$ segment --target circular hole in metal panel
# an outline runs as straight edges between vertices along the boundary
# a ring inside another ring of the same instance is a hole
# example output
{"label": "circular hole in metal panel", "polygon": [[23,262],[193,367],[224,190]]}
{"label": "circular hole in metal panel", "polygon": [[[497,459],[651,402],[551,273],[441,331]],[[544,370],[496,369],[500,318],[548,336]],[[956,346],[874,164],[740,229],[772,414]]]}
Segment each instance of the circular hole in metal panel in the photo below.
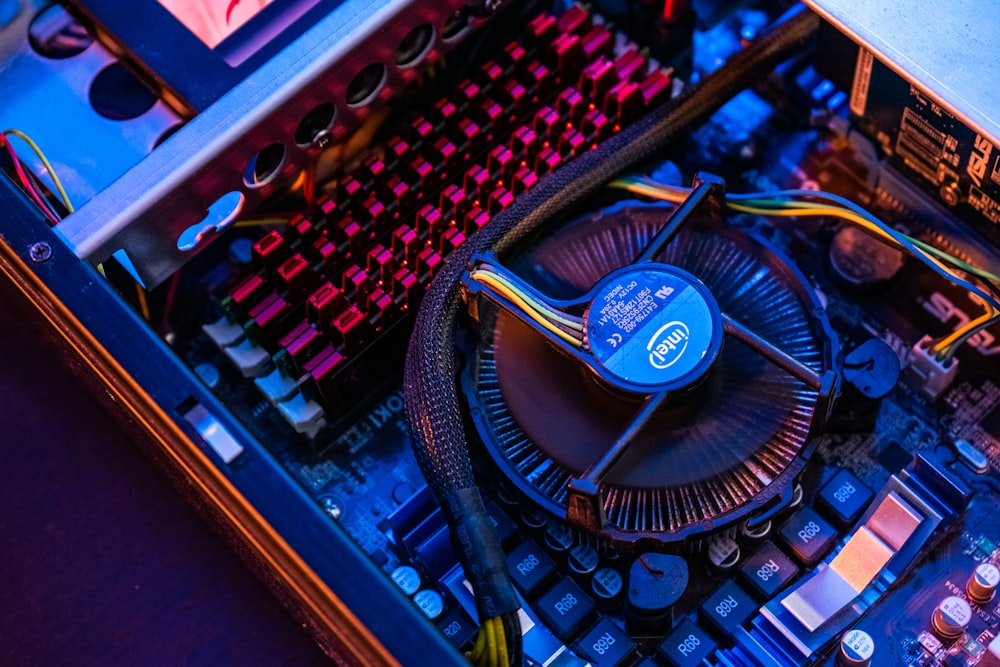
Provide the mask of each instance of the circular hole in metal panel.
{"label": "circular hole in metal panel", "polygon": [[183,123],[175,123],[162,132],[155,140],[153,146],[155,148],[159,146],[179,130],[183,127]]}
{"label": "circular hole in metal panel", "polygon": [[468,29],[471,23],[471,13],[469,7],[463,7],[458,10],[447,19],[442,29],[442,39],[447,42],[456,40],[462,36]]}
{"label": "circular hole in metal panel", "polygon": [[359,72],[349,84],[346,93],[346,102],[352,106],[362,106],[370,102],[384,83],[386,78],[386,67],[381,63],[372,63]]}
{"label": "circular hole in metal panel", "polygon": [[285,157],[285,147],[278,142],[267,146],[262,149],[250,159],[244,172],[244,181],[248,187],[260,187],[266,184],[279,172]]}
{"label": "circular hole in metal panel", "polygon": [[[52,5],[39,12],[31,22],[28,32],[29,42],[34,51],[40,55],[53,59],[66,59],[77,55],[87,49],[94,41],[92,35],[62,7],[58,5]],[[13,6],[17,8],[18,3],[14,1]]]}
{"label": "circular hole in metal panel", "polygon": [[89,97],[91,105],[97,113],[111,120],[129,120],[139,117],[153,107],[158,97],[144,84],[122,63],[116,61],[101,70],[90,85]]}
{"label": "circular hole in metal panel", "polygon": [[409,32],[403,39],[398,46],[395,58],[397,65],[402,68],[412,67],[420,63],[426,55],[433,40],[434,30],[430,24],[422,24]]}
{"label": "circular hole in metal panel", "polygon": [[300,121],[295,132],[295,142],[301,146],[308,146],[313,142],[317,135],[331,128],[336,114],[336,106],[332,103],[322,103],[312,108]]}

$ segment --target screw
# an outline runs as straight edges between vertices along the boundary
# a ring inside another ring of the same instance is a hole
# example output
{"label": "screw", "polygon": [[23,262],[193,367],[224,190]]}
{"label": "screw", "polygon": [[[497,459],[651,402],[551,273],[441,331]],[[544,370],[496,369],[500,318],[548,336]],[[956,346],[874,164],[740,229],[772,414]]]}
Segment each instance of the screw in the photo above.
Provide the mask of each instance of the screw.
{"label": "screw", "polygon": [[327,130],[322,130],[324,131],[317,132],[313,138],[312,144],[315,149],[322,150],[328,147],[332,143],[333,139],[332,134]]}
{"label": "screw", "polygon": [[52,247],[46,242],[38,242],[31,245],[29,249],[29,255],[32,261],[39,263],[45,262],[51,258],[52,254]]}

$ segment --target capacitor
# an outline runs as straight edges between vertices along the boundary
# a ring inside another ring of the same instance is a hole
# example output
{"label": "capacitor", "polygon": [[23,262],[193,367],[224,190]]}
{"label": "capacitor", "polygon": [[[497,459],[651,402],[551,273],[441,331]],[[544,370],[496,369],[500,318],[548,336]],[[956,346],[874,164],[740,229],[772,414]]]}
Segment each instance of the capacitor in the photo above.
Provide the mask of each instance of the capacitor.
{"label": "capacitor", "polygon": [[403,565],[396,568],[390,576],[393,582],[396,583],[406,596],[411,596],[418,591],[422,579],[416,569],[411,566]]}
{"label": "capacitor", "polygon": [[903,266],[904,256],[902,252],[852,226],[846,226],[838,230],[831,241],[828,256],[828,264],[833,278],[841,288],[851,292],[870,294],[884,290],[897,278]]}
{"label": "capacitor", "polygon": [[841,640],[836,662],[837,667],[868,667],[874,654],[875,646],[873,638],[865,631],[858,629],[851,629],[843,634]]}
{"label": "capacitor", "polygon": [[731,573],[738,565],[741,554],[740,548],[735,539],[725,534],[718,534],[708,539],[707,554],[707,566],[711,574],[723,577]]}
{"label": "capacitor", "polygon": [[977,567],[969,579],[966,586],[966,590],[970,598],[975,602],[980,604],[984,604],[990,601],[994,596],[997,588],[1000,583],[1000,569],[991,563],[981,563]]}
{"label": "capacitor", "polygon": [[953,639],[959,637],[970,623],[972,616],[972,609],[968,602],[962,598],[955,596],[948,596],[941,601],[935,609],[932,615],[932,622],[935,632],[943,639]]}
{"label": "capacitor", "polygon": [[517,508],[519,504],[515,493],[502,484],[497,490],[494,497],[498,502],[506,508],[511,509]]}
{"label": "capacitor", "polygon": [[595,599],[600,607],[606,611],[614,611],[620,602],[623,590],[623,580],[619,572],[612,568],[601,568],[595,572],[591,584],[591,590]]}
{"label": "capacitor", "polygon": [[597,551],[592,546],[581,544],[571,549],[567,559],[567,563],[572,573],[580,577],[585,577],[593,573],[599,564],[599,557]]}
{"label": "capacitor", "polygon": [[762,522],[748,521],[740,526],[740,535],[744,538],[753,542],[759,542],[765,540],[771,532],[773,525],[770,519]]}
{"label": "capacitor", "polygon": [[424,614],[431,620],[435,620],[443,614],[444,610],[444,601],[442,595],[436,591],[427,589],[418,592],[413,598],[414,601]]}
{"label": "capacitor", "polygon": [[534,531],[539,531],[545,527],[548,521],[547,516],[540,510],[531,506],[529,506],[522,509],[521,518],[523,525],[528,529]]}
{"label": "capacitor", "polygon": [[672,608],[686,590],[689,579],[688,563],[681,557],[662,553],[646,553],[640,555],[633,563],[629,571],[628,590],[625,613],[627,628],[634,634],[664,634],[672,627]]}
{"label": "capacitor", "polygon": [[413,495],[415,491],[412,485],[408,482],[403,481],[395,485],[392,491],[392,499],[396,504],[401,505]]}
{"label": "capacitor", "polygon": [[547,549],[556,554],[564,554],[572,547],[575,541],[575,535],[572,529],[564,523],[555,521],[550,521],[546,528],[543,540]]}

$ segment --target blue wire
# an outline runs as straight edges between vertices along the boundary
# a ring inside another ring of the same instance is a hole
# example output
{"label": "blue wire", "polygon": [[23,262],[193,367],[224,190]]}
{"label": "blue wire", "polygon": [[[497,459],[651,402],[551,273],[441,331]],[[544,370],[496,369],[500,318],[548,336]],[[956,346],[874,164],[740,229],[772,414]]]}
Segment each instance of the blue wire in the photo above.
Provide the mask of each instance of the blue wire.
{"label": "blue wire", "polygon": [[[727,193],[726,198],[733,201],[743,201],[757,199],[776,199],[780,197],[799,198],[807,198],[830,202],[850,210],[883,229],[902,247],[912,254],[923,257],[926,253],[915,246],[897,232],[862,207],[847,199],[836,194],[813,190],[793,189],[763,193],[749,194],[731,194]],[[978,287],[956,275],[945,271],[935,264],[930,262],[929,267],[942,277],[971,292],[993,305],[996,309],[1000,311],[1000,301]]]}

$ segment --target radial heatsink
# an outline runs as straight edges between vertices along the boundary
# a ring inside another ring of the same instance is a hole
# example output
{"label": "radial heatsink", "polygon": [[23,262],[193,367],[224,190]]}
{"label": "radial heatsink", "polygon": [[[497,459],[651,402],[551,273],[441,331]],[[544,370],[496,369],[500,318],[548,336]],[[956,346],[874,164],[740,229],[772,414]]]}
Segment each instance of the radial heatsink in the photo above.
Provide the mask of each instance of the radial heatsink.
{"label": "radial heatsink", "polygon": [[[727,338],[720,354],[703,381],[659,410],[600,483],[600,498],[615,539],[676,541],[744,519],[790,488],[790,478],[801,470],[806,443],[822,424],[824,396],[731,337]],[[499,310],[481,318],[478,344],[465,386],[481,436],[500,469],[532,500],[556,515],[565,516],[569,484],[605,453],[634,417],[640,399],[609,388],[589,368],[560,351],[518,318]],[[695,220],[682,229],[655,261],[684,269],[705,284],[726,315],[819,374],[830,368],[834,342],[815,297],[803,278],[766,241],[719,223]],[[587,292],[607,274],[633,262],[670,215],[669,207],[633,205],[596,213],[571,224],[525,254],[513,268],[538,291],[559,299],[573,299]]]}

